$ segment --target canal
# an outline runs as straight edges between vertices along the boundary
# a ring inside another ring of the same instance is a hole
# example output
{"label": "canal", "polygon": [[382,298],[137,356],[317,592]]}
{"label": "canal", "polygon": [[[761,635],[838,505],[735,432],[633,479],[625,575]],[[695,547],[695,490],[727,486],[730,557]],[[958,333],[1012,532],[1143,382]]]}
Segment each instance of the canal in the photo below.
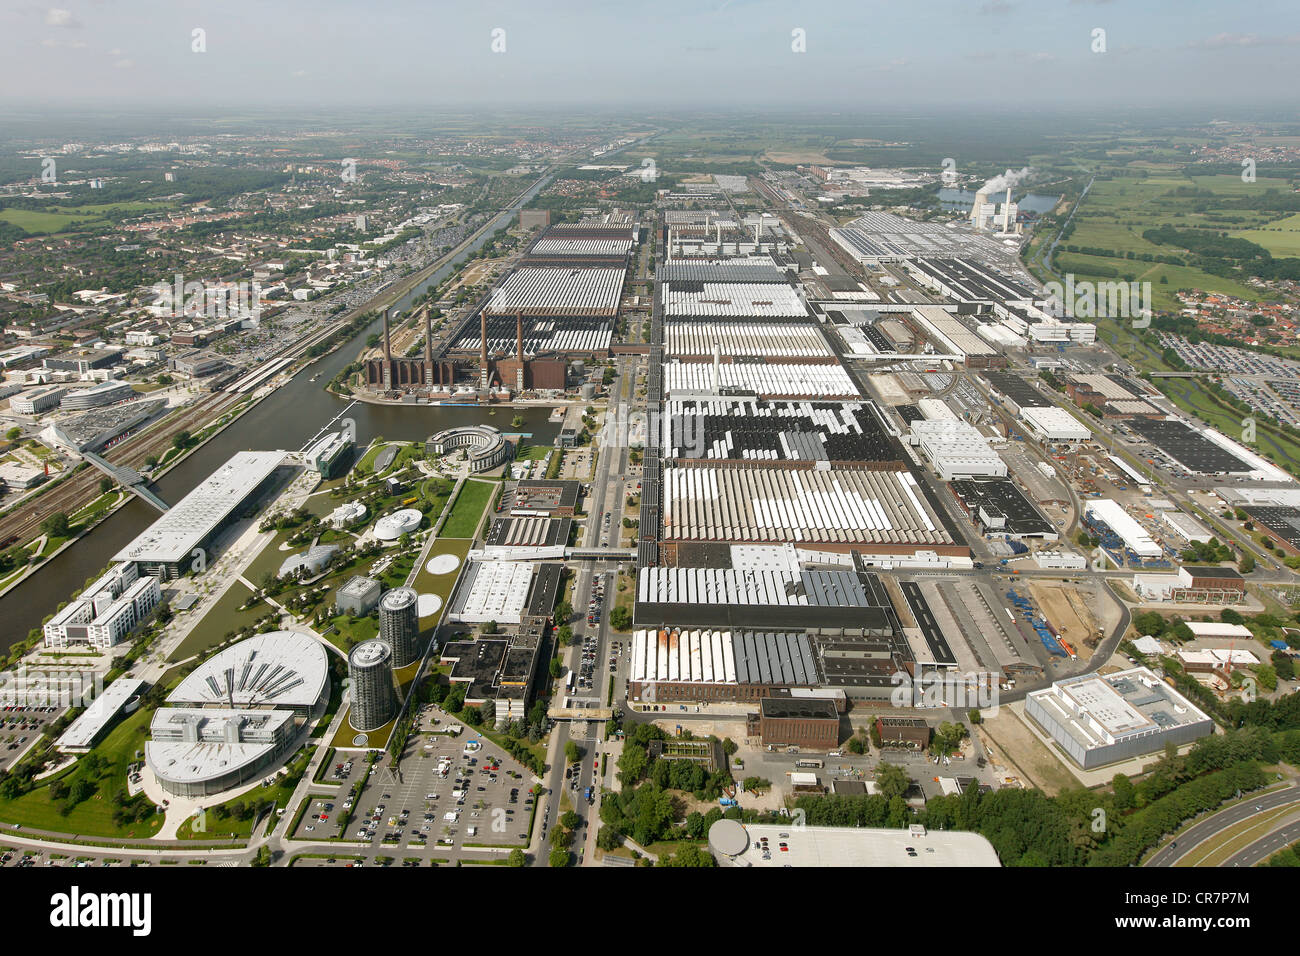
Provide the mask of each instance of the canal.
{"label": "canal", "polygon": [[[301,370],[296,376],[154,483],[164,500],[173,505],[236,452],[244,450],[299,449],[348,403],[323,389],[356,356],[360,342],[382,325],[377,319],[341,348]],[[73,592],[159,516],[155,510],[135,498],[0,599],[0,620],[5,621],[0,641],[7,649],[21,640]],[[347,416],[355,421],[358,446],[363,447],[376,436],[397,440],[419,440],[453,424],[486,423],[510,432],[510,420],[518,413],[525,421],[519,431],[531,435],[530,444],[551,444],[560,426],[549,421],[549,408],[498,409],[494,415],[486,407],[423,405],[418,406],[376,405],[357,402]],[[466,250],[400,298],[395,307],[405,313],[413,299],[445,279],[456,266],[512,221],[518,209],[550,181],[546,176],[511,205]]]}

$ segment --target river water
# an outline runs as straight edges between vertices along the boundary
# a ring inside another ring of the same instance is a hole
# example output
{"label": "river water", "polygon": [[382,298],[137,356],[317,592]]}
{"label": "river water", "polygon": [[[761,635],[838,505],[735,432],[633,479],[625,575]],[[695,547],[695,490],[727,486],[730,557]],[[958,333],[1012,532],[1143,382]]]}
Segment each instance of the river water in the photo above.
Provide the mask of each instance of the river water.
{"label": "river water", "polygon": [[[323,389],[357,354],[358,344],[382,325],[378,319],[348,343],[305,369],[154,483],[164,500],[173,505],[237,451],[279,449],[298,450],[348,404]],[[135,498],[0,599],[0,642],[6,649],[22,639],[75,590],[159,516],[155,510]],[[436,405],[398,406],[357,403],[347,413],[356,423],[357,444],[362,448],[375,436],[400,440],[420,440],[439,430],[456,424],[487,423],[508,432],[515,413],[525,420],[519,432],[531,435],[530,444],[551,444],[560,426],[549,421],[549,408],[513,409],[499,408],[493,416],[485,407]],[[505,211],[456,261],[461,261],[512,220],[518,208],[546,184],[541,181]],[[396,302],[396,309],[406,313],[412,299],[443,280],[455,266],[449,263]]]}

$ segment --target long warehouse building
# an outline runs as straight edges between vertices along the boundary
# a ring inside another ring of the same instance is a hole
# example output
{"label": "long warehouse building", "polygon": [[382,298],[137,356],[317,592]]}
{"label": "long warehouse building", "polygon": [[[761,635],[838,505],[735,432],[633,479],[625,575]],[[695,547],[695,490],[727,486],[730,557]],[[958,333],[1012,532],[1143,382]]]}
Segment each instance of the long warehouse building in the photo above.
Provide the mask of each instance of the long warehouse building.
{"label": "long warehouse building", "polygon": [[949,555],[967,555],[967,549],[955,543],[912,474],[905,470],[829,468],[795,469],[743,465],[732,467],[665,467],[663,482],[663,546],[679,540],[724,540],[736,542],[794,542],[815,545],[824,550],[846,551],[870,544],[875,552],[906,553],[927,550]]}
{"label": "long warehouse building", "polygon": [[114,556],[114,562],[136,562],[142,571],[172,579],[189,569],[197,558],[195,550],[207,552],[213,542],[222,531],[240,517],[246,505],[255,500],[273,484],[285,458],[285,451],[238,452]]}

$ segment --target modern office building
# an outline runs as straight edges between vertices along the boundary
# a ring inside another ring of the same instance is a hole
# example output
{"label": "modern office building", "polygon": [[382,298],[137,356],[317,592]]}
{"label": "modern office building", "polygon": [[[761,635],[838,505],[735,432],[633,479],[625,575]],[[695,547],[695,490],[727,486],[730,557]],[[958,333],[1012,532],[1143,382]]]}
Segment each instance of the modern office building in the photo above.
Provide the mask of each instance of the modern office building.
{"label": "modern office building", "polygon": [[379,601],[379,638],[392,648],[394,668],[406,667],[420,658],[418,611],[418,596],[415,590],[405,587],[399,587],[385,592]]}
{"label": "modern office building", "polygon": [[353,442],[343,431],[327,434],[314,443],[305,453],[305,458],[314,469],[326,480],[336,477],[340,474],[348,462]]}
{"label": "modern office building", "polygon": [[1162,751],[1168,743],[1184,745],[1214,732],[1214,721],[1146,667],[1137,667],[1107,675],[1082,675],[1054,682],[1050,687],[1029,693],[1024,712],[1080,767],[1086,770]]}
{"label": "modern office building", "polygon": [[289,631],[271,631],[231,645],[205,661],[182,680],[151,720],[151,739],[145,743],[145,762],[168,794],[190,798],[206,797],[262,779],[275,772],[296,750],[323,709],[329,694],[329,665],[324,647],[310,635]]}
{"label": "modern office building", "polygon": [[158,579],[148,576],[141,578],[135,564],[117,564],[92,584],[77,598],[69,603],[42,627],[46,648],[66,648],[72,644],[86,644],[105,651],[121,641],[146,619],[163,598]]}
{"label": "modern office building", "polygon": [[377,579],[355,575],[336,591],[335,605],[338,612],[352,614],[359,617],[368,615],[378,605],[381,592],[381,584]]}
{"label": "modern office building", "polygon": [[457,449],[464,449],[472,472],[487,471],[508,461],[513,456],[513,446],[495,427],[484,425],[469,425],[449,428],[430,436],[426,441],[426,454],[430,456],[442,455]]}
{"label": "modern office building", "polygon": [[350,722],[354,729],[364,732],[376,730],[388,723],[397,713],[398,700],[391,667],[393,658],[392,648],[380,639],[360,643],[350,651],[348,663],[352,695]]}

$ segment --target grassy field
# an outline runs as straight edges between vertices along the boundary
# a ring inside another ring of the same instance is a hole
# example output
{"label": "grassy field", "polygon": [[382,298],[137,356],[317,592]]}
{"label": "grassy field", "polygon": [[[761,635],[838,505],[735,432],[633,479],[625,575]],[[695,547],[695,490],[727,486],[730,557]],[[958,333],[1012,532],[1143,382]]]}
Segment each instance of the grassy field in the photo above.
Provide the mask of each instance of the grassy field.
{"label": "grassy field", "polygon": [[1230,234],[1234,237],[1246,239],[1266,248],[1274,257],[1300,257],[1300,214],[1296,214],[1276,220],[1261,228],[1234,231]]}
{"label": "grassy field", "polygon": [[483,482],[470,479],[465,481],[439,534],[440,538],[471,538],[476,531],[480,518],[499,486],[494,483]]}
{"label": "grassy field", "polygon": [[141,709],[118,724],[92,752],[108,762],[97,782],[97,791],[91,798],[80,803],[65,815],[49,793],[54,780],[70,781],[78,771],[76,766],[48,780],[32,791],[12,800],[0,800],[0,819],[7,823],[18,823],[37,829],[88,836],[139,839],[151,837],[162,826],[162,814],[152,814],[145,821],[120,827],[113,821],[114,807],[111,796],[125,788],[127,767],[144,747],[153,711]]}

